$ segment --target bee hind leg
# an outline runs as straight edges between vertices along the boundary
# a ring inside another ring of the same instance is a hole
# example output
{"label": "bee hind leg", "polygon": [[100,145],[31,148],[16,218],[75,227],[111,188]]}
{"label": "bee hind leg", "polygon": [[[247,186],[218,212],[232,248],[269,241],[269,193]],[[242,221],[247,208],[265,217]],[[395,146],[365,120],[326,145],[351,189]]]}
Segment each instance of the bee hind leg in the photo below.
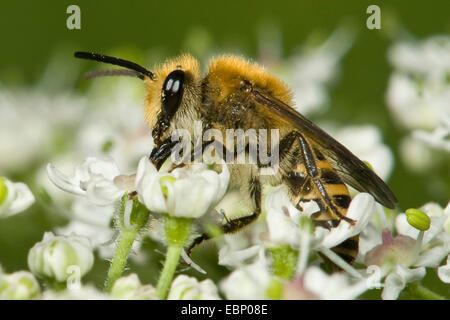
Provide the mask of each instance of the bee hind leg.
{"label": "bee hind leg", "polygon": [[[227,222],[221,226],[222,232],[226,234],[227,233],[232,233],[236,232],[240,230],[254,221],[258,218],[261,212],[261,186],[258,178],[253,177],[250,181],[249,186],[249,192],[255,208],[253,214],[246,216],[230,220],[224,215]],[[193,241],[187,249],[187,253],[190,257],[193,249],[204,241],[210,239],[210,235],[204,233],[199,236],[193,240]]]}
{"label": "bee hind leg", "polygon": [[[226,234],[229,233],[233,233],[238,231],[254,221],[259,217],[261,211],[258,211],[248,216],[243,217],[231,220],[230,220],[225,224],[221,226],[222,232]],[[189,256],[191,256],[192,250],[197,246],[202,243],[202,242],[211,238],[207,233],[204,233],[199,236],[195,238],[186,251]]]}

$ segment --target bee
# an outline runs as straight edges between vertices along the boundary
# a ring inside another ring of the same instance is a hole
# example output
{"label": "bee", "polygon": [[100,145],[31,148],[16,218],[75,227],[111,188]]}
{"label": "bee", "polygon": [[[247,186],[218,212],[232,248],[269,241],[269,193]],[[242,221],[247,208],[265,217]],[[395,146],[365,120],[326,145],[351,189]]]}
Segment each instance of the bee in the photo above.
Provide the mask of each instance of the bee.
{"label": "bee", "polygon": [[[198,61],[190,55],[183,55],[166,61],[153,72],[133,62],[104,55],[76,51],[75,57],[108,63],[126,68],[122,69],[95,71],[87,76],[121,75],[134,76],[144,81],[147,90],[144,107],[145,120],[152,130],[155,146],[149,157],[158,169],[172,153],[176,143],[171,138],[173,131],[180,128],[193,132],[194,121],[201,120],[203,130],[214,128],[225,134],[226,129],[279,129],[279,169],[272,175],[261,175],[263,164],[230,164],[230,185],[239,187],[250,208],[249,214],[233,219],[225,219],[222,228],[225,233],[236,232],[257,219],[261,212],[262,186],[266,183],[276,186],[282,184],[287,186],[290,199],[297,207],[301,201],[315,201],[320,209],[312,217],[317,227],[334,228],[343,220],[351,224],[356,222],[346,216],[351,199],[347,184],[359,191],[369,193],[385,207],[394,208],[397,200],[390,188],[367,165],[341,144],[293,108],[292,95],[287,85],[271,75],[261,66],[238,56],[226,55],[211,59],[206,75],[202,75]],[[332,249],[349,263],[353,262],[358,252],[359,241],[358,234]],[[198,236],[191,245],[190,249],[210,237],[205,233]],[[220,141],[225,151],[229,147],[226,141]]]}

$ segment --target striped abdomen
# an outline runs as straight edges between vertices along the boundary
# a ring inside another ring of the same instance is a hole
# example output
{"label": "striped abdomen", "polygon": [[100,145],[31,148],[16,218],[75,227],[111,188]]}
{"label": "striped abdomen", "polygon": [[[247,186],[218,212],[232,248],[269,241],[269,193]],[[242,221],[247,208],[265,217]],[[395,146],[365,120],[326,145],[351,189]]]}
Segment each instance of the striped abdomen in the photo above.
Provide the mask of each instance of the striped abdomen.
{"label": "striped abdomen", "polygon": [[[353,225],[353,220],[346,217],[351,198],[347,187],[339,176],[322,154],[317,149],[313,149],[307,141],[300,135],[300,142],[302,158],[293,170],[287,175],[286,182],[290,189],[291,193],[291,199],[294,204],[298,205],[300,201],[307,201],[314,200],[318,205],[320,210],[312,215],[315,222],[316,226],[330,229],[338,226],[342,219]],[[359,236],[355,236],[345,241],[332,249],[346,261],[352,264],[358,253]]]}

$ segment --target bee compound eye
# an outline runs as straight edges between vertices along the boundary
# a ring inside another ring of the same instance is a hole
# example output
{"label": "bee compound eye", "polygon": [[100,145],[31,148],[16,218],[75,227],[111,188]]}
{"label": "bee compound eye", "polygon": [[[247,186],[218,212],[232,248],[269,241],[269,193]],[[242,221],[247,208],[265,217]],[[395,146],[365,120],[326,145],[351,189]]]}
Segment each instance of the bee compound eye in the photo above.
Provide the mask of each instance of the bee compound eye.
{"label": "bee compound eye", "polygon": [[184,89],[184,83],[185,75],[184,71],[180,70],[174,70],[167,76],[164,82],[162,89],[162,108],[164,112],[169,119],[174,115],[178,108],[181,103],[182,98]]}

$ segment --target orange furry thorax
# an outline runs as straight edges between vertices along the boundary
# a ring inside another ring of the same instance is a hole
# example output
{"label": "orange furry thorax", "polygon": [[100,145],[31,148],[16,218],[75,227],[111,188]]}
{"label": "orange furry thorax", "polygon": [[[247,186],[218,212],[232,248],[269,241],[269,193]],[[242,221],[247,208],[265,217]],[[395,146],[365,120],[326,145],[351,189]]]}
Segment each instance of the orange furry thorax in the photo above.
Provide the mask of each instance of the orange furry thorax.
{"label": "orange furry thorax", "polygon": [[245,80],[249,82],[254,86],[260,88],[269,93],[274,97],[282,101],[287,104],[291,104],[292,98],[291,92],[285,83],[269,74],[262,66],[237,56],[225,55],[211,60],[210,63],[207,78],[222,90],[219,99],[222,97],[226,97],[234,90],[239,89],[235,86],[239,86],[241,80]]}

